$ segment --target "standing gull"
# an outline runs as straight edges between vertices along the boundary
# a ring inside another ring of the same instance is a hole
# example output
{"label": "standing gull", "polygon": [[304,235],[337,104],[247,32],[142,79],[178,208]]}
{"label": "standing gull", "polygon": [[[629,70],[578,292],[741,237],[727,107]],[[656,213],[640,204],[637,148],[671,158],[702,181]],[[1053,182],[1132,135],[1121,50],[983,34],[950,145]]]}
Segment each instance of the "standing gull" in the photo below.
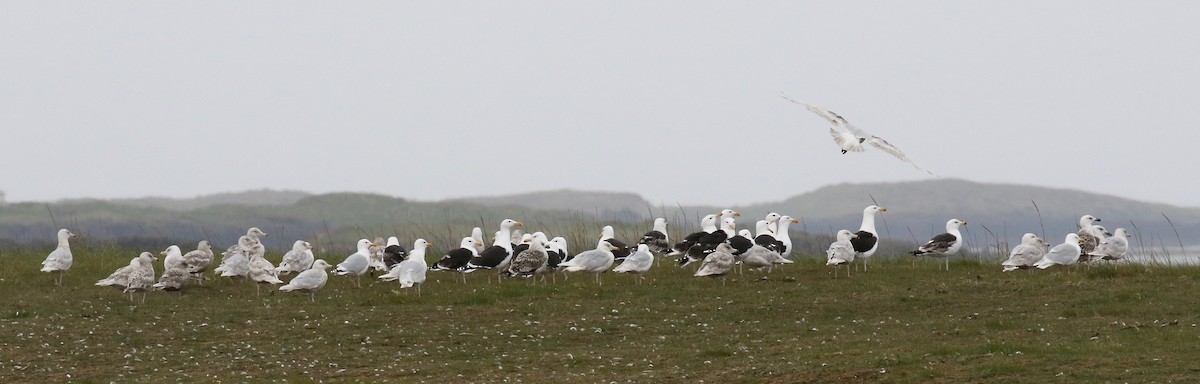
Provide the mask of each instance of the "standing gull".
{"label": "standing gull", "polygon": [[607,225],[602,228],[601,233],[600,240],[608,240],[608,242],[618,249],[613,251],[616,260],[623,260],[631,254],[631,247],[622,241],[615,239],[613,226]]}
{"label": "standing gull", "polygon": [[[545,268],[548,262],[548,254],[545,242],[536,236],[530,235],[528,241],[528,246],[514,257],[508,269],[507,273],[509,277],[523,276],[527,277],[532,276],[539,270]],[[531,280],[531,284],[536,283],[536,280]]]}
{"label": "standing gull", "polygon": [[653,266],[654,257],[651,252],[648,244],[639,244],[637,250],[623,261],[624,262],[613,269],[613,272],[620,273],[627,273],[635,275],[638,286],[645,280],[644,274]]}
{"label": "standing gull", "polygon": [[63,274],[69,270],[73,262],[73,256],[69,244],[69,238],[76,236],[67,229],[60,229],[57,233],[58,244],[56,249],[50,253],[42,263],[43,267],[39,271],[55,274],[54,279],[56,285],[61,287]]}
{"label": "standing gull", "polygon": [[256,283],[256,297],[261,294],[260,290],[261,284],[282,284],[283,282],[278,277],[278,273],[275,265],[265,258],[265,248],[260,244],[255,244],[249,253],[249,271],[248,276],[250,280]]}
{"label": "standing gull", "polygon": [[324,287],[328,279],[328,275],[326,271],[331,266],[322,259],[316,259],[313,263],[310,269],[305,270],[295,277],[287,284],[280,287],[279,290],[284,292],[297,291],[309,293],[310,297],[310,301],[315,302],[315,293]]}
{"label": "standing gull", "polygon": [[513,245],[511,242],[512,232],[514,227],[523,227],[523,223],[510,219],[504,219],[500,225],[500,230],[496,232],[492,246],[486,248],[470,261],[465,269],[469,272],[479,269],[494,269],[501,272],[511,261],[513,254]]}
{"label": "standing gull", "polygon": [[206,240],[201,240],[198,244],[196,249],[189,252],[183,255],[183,263],[192,279],[202,284],[205,278],[203,274],[211,265],[214,259],[214,255],[210,243]]}
{"label": "standing gull", "polygon": [[393,236],[388,238],[386,246],[383,250],[383,254],[384,262],[389,270],[397,264],[407,259],[409,253],[400,244],[398,238]]}
{"label": "standing gull", "polygon": [[600,273],[607,271],[614,262],[615,258],[613,254],[615,247],[605,240],[600,240],[595,249],[583,252],[577,255],[570,260],[559,264],[559,268],[567,272],[585,272],[593,274],[597,284],[602,284],[600,277]]}
{"label": "standing gull", "polygon": [[837,270],[843,264],[847,265],[847,277],[850,277],[850,271],[849,264],[853,262],[857,253],[853,246],[853,242],[859,235],[844,229],[837,233],[835,242],[831,243],[827,250],[827,265],[833,265],[835,268],[835,279],[837,275]]}
{"label": "standing gull", "polygon": [[1082,241],[1080,246],[1082,254],[1086,255],[1091,253],[1099,243],[1099,239],[1095,234],[1093,226],[1094,226],[1096,222],[1101,222],[1102,220],[1092,215],[1082,215],[1078,222],[1079,228],[1077,235]]}
{"label": "standing gull", "polygon": [[372,245],[371,241],[365,238],[359,240],[356,245],[357,251],[349,256],[341,263],[336,266],[335,273],[338,275],[355,277],[354,283],[355,287],[361,288],[361,276],[367,273],[370,268],[370,258],[369,249]]}
{"label": "standing gull", "polygon": [[689,234],[681,242],[677,243],[672,246],[672,252],[667,256],[682,256],[686,254],[691,247],[699,243],[701,238],[718,230],[717,223],[717,215],[711,214],[703,217],[700,222],[701,231]]}
{"label": "standing gull", "polygon": [[414,243],[411,253],[407,259],[397,264],[386,274],[379,277],[380,280],[387,281],[397,281],[401,288],[409,288],[415,286],[420,297],[421,291],[421,287],[426,280],[426,274],[428,267],[425,257],[426,251],[432,244],[424,239],[417,239]]}
{"label": "standing gull", "polygon": [[799,220],[785,215],[786,216],[781,216],[777,222],[777,230],[775,234],[776,239],[783,245],[780,253],[783,258],[787,258],[792,250],[792,241],[790,238],[789,225],[795,223],[799,223]]}
{"label": "standing gull", "polygon": [[861,226],[855,237],[850,239],[856,257],[862,257],[864,272],[867,271],[867,261],[877,250],[879,237],[875,225],[875,215],[880,212],[886,212],[887,208],[871,205],[863,209],[863,217]]}
{"label": "standing gull", "polygon": [[473,257],[478,256],[477,245],[478,241],[472,237],[464,237],[460,242],[460,247],[448,252],[437,262],[430,269],[438,271],[451,271],[459,273],[462,276],[464,285],[466,283],[465,270],[467,265]]}
{"label": "standing gull", "polygon": [[697,277],[720,277],[724,286],[725,281],[725,277],[732,268],[734,261],[733,249],[728,243],[722,243],[711,253],[704,259],[700,267],[694,275]]}
{"label": "standing gull", "polygon": [[644,234],[638,243],[648,245],[649,251],[661,255],[665,254],[670,251],[670,244],[667,232],[667,223],[666,218],[655,218],[653,225],[653,229]]}
{"label": "standing gull", "polygon": [[945,265],[947,272],[949,269],[949,260],[948,256],[957,253],[960,249],[963,243],[961,233],[959,229],[962,225],[966,225],[967,222],[956,219],[951,219],[946,224],[946,233],[935,236],[929,241],[910,253],[915,256],[924,255],[934,257],[941,257],[945,258]]}
{"label": "standing gull", "polygon": [[906,156],[901,150],[880,137],[868,133],[849,123],[841,116],[831,111],[792,99],[784,95],[779,95],[789,101],[803,106],[810,111],[828,121],[831,125],[829,131],[834,141],[840,148],[843,154],[850,152],[864,152],[863,142],[868,142],[875,147],[911,165],[918,170],[934,175],[933,173],[922,168]]}

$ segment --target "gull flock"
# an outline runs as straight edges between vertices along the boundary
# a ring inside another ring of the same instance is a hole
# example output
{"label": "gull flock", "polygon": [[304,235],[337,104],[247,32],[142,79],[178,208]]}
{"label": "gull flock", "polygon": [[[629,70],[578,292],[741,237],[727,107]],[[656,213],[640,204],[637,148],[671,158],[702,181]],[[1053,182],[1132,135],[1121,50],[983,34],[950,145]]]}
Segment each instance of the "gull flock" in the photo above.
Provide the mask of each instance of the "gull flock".
{"label": "gull flock", "polygon": [[[135,302],[139,292],[143,303],[149,290],[180,291],[190,284],[203,284],[211,276],[253,282],[258,296],[263,286],[281,291],[307,293],[312,302],[332,276],[343,276],[353,287],[362,288],[362,276],[380,273],[378,280],[397,283],[400,288],[415,288],[418,296],[429,271],[461,274],[464,284],[468,273],[484,273],[490,279],[525,277],[533,284],[557,279],[557,275],[586,274],[597,284],[603,284],[603,272],[631,274],[638,285],[659,259],[672,258],[682,267],[698,263],[694,276],[720,279],[724,285],[726,275],[748,268],[766,278],[773,269],[795,263],[788,226],[799,220],[772,212],[754,223],[755,232],[737,229],[738,212],[728,209],[702,217],[699,230],[674,243],[668,238],[665,218],[654,219],[653,227],[631,246],[615,237],[612,226],[604,226],[593,248],[572,255],[563,236],[551,238],[544,232],[523,233],[524,223],[509,218],[500,222],[489,246],[485,247],[479,227],[438,260],[429,263],[425,252],[434,245],[425,239],[417,239],[406,250],[395,236],[388,239],[386,246],[367,239],[357,240],[356,251],[335,265],[314,257],[312,243],[297,239],[277,265],[268,260],[261,239],[269,235],[255,226],[216,258],[209,241],[201,241],[187,254],[176,244],[158,253],[162,258],[162,275],[156,274],[157,256],[144,251],[95,285],[115,287]],[[1129,232],[1121,228],[1109,233],[1092,214],[1080,217],[1078,231],[1066,234],[1062,243],[1054,246],[1034,234],[1026,233],[1001,266],[1003,272],[1033,268],[1042,269],[1098,260],[1120,260],[1129,253]],[[873,205],[862,210],[862,225],[856,233],[843,228],[826,250],[826,265],[833,266],[835,279],[844,265],[849,278],[851,263],[860,258],[863,272],[867,271],[867,261],[879,249],[880,239],[875,227],[875,217],[888,209]],[[945,268],[949,270],[948,256],[959,253],[964,243],[960,230],[968,222],[958,219],[946,221],[946,232],[933,237],[908,254],[946,259]],[[66,228],[57,231],[58,245],[43,261],[41,271],[53,274],[53,283],[59,286],[74,262],[69,240],[77,235]]]}

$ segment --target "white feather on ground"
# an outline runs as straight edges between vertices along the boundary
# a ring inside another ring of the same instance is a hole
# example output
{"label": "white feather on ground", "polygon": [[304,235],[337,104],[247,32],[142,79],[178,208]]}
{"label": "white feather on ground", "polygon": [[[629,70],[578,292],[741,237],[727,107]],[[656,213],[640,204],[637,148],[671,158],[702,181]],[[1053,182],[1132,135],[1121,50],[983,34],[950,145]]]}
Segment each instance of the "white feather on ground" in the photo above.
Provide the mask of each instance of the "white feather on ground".
{"label": "white feather on ground", "polygon": [[326,285],[328,278],[328,273],[325,271],[331,267],[328,263],[321,259],[316,259],[310,269],[303,271],[294,278],[287,284],[280,287],[279,290],[286,292],[296,291],[309,293],[311,301],[315,302],[315,293],[321,289]]}
{"label": "white feather on ground", "polygon": [[280,275],[286,275],[294,272],[298,273],[310,268],[312,263],[315,259],[312,250],[312,244],[303,240],[298,240],[294,242],[292,249],[285,254],[276,270]]}
{"label": "white feather on ground", "polygon": [[58,246],[46,258],[42,263],[43,267],[39,270],[42,272],[55,273],[54,281],[56,285],[62,286],[62,275],[70,269],[73,263],[73,255],[70,249],[69,239],[77,235],[64,228],[59,230],[57,233]]}
{"label": "white feather on ground", "polygon": [[418,295],[420,295],[421,287],[426,280],[426,274],[429,268],[426,259],[426,250],[433,245],[424,239],[417,239],[414,243],[411,251],[407,259],[393,266],[389,272],[379,277],[380,280],[387,281],[397,281],[401,288],[408,288],[416,286]]}
{"label": "white feather on ground", "polygon": [[785,95],[779,95],[786,100],[803,106],[810,111],[823,118],[831,124],[829,131],[833,139],[841,149],[843,154],[847,152],[863,152],[862,142],[868,142],[873,146],[911,165],[918,170],[925,172],[931,175],[936,175],[918,165],[904,154],[901,150],[880,137],[868,133],[849,123],[841,116],[828,110],[795,100]]}

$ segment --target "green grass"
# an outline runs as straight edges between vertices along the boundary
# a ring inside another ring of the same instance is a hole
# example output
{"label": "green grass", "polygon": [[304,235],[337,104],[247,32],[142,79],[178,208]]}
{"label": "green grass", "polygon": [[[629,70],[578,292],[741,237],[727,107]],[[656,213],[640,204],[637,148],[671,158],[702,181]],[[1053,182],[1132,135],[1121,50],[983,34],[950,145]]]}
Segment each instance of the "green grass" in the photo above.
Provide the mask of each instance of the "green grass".
{"label": "green grass", "polygon": [[219,280],[188,288],[180,295],[152,291],[145,304],[132,304],[116,290],[91,285],[137,253],[110,251],[79,255],[62,288],[53,286],[50,275],[36,272],[43,254],[7,253],[0,274],[0,382],[334,381],[477,382],[678,382],[787,383],[800,382],[989,382],[1187,382],[1200,370],[1197,357],[1200,269],[1127,265],[1002,274],[997,266],[957,260],[946,273],[931,260],[873,259],[870,271],[834,278],[822,262],[812,257],[773,273],[767,282],[751,275],[731,276],[726,282],[690,277],[691,271],[664,262],[652,269],[647,283],[638,287],[629,276],[604,274],[602,287],[581,275],[547,286],[529,286],[525,280],[487,284],[482,273],[471,275],[464,286],[457,275],[431,272],[422,295],[377,281],[354,290],[345,278],[335,276],[313,304],[303,294],[254,295],[254,286]]}

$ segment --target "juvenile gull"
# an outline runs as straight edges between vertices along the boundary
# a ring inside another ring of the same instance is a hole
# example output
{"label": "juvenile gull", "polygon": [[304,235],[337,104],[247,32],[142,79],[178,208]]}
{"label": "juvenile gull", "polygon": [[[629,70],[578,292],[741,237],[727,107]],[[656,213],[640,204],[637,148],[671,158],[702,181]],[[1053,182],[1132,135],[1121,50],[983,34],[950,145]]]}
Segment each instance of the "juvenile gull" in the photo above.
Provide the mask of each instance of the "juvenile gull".
{"label": "juvenile gull", "polygon": [[70,249],[69,242],[69,238],[77,236],[67,229],[60,229],[57,233],[58,246],[50,253],[42,263],[43,267],[39,271],[46,272],[55,274],[54,279],[55,285],[62,286],[62,276],[69,270],[73,263],[73,255]]}
{"label": "juvenile gull", "polygon": [[292,249],[286,252],[276,270],[279,275],[286,275],[294,272],[298,273],[310,268],[315,258],[312,252],[312,244],[303,240],[298,240],[293,243]]}
{"label": "juvenile gull", "polygon": [[831,243],[827,250],[827,265],[833,265],[835,268],[835,279],[837,275],[837,270],[842,265],[847,265],[847,277],[850,277],[850,271],[849,264],[853,262],[857,253],[853,246],[853,242],[859,235],[844,229],[837,233],[835,242]]}
{"label": "juvenile gull", "polygon": [[284,292],[297,291],[309,293],[310,297],[310,301],[315,302],[315,293],[324,287],[328,279],[328,275],[325,270],[331,267],[328,263],[321,259],[316,259],[310,269],[303,271],[287,284],[280,287],[279,290]]}
{"label": "juvenile gull", "polygon": [[214,260],[214,254],[210,244],[207,240],[203,240],[198,243],[197,248],[183,255],[183,263],[192,279],[202,284],[205,278],[203,273],[206,272]]}

